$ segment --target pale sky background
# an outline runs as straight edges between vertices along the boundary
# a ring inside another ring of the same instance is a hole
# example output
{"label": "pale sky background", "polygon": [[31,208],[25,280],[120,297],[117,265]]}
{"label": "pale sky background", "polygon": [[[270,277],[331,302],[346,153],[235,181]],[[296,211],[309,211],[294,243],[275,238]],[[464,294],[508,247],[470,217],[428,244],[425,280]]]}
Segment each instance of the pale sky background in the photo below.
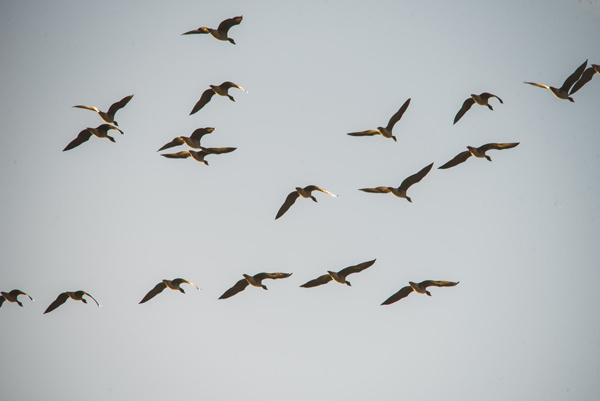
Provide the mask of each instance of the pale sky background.
{"label": "pale sky background", "polygon": [[[584,61],[600,64],[600,3],[594,0],[434,1],[15,1],[0,1],[0,142],[0,245],[0,290],[22,289],[36,300],[4,304],[0,310],[0,398],[28,400],[351,400],[596,400],[600,389],[600,77],[596,77],[575,95],[575,104],[555,98],[549,91],[522,84],[529,81],[558,86]],[[235,153],[207,157],[210,166],[191,160],[169,160],[155,151],[168,141],[208,125],[217,129],[202,140],[205,147],[237,146]],[[136,95],[116,118],[125,135],[115,133],[116,143],[96,138],[68,152],[61,151],[82,129],[103,123],[95,112],[71,108],[79,103],[105,109],[130,93]],[[436,169],[467,147],[489,142],[521,142],[515,149],[488,152],[494,162],[473,158],[449,171]],[[331,283],[310,290],[298,287],[318,275],[376,258],[376,264],[350,279],[352,287]],[[432,288],[432,297],[415,294],[388,307],[379,304],[409,282],[429,279],[461,281],[455,288]],[[414,203],[388,195],[362,193],[357,188],[395,185],[433,161],[434,169],[408,192]],[[293,272],[289,279],[265,282],[269,291],[251,287],[226,301],[217,298],[246,273]],[[302,198],[277,222],[273,217],[295,186],[318,185],[339,195],[338,199],[317,193],[318,204]],[[183,32],[243,14],[243,22],[230,30],[235,46],[206,35],[180,36]],[[345,133],[383,126],[408,97],[413,101],[394,131],[398,142],[380,137],[353,138]],[[193,117],[188,114],[204,90],[229,79],[250,91],[230,90],[236,102],[217,96]],[[144,305],[137,304],[158,281],[180,277],[196,283],[203,291],[185,285],[186,295],[167,290]],[[476,105],[454,126],[452,120],[468,95],[487,91],[502,97],[504,105],[492,100],[494,111]],[[48,315],[42,313],[60,292],[82,290],[92,294],[103,306],[70,301]]]}

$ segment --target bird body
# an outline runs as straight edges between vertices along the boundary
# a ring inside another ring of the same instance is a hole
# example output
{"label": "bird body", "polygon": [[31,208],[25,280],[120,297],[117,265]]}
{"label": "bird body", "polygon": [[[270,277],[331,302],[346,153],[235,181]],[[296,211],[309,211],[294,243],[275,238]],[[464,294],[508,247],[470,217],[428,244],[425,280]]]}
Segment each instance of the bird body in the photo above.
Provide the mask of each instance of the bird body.
{"label": "bird body", "polygon": [[432,169],[433,163],[425,167],[417,173],[406,178],[401,184],[398,188],[391,187],[385,186],[381,186],[373,188],[366,188],[358,189],[364,192],[373,193],[391,193],[397,197],[406,199],[410,202],[412,202],[411,198],[407,196],[407,190],[414,184],[420,181]]}
{"label": "bird body", "polygon": [[375,263],[376,259],[370,261],[364,262],[357,265],[350,266],[343,269],[338,272],[330,271],[328,270],[326,274],[309,281],[299,287],[309,288],[322,285],[332,281],[332,280],[341,284],[345,284],[351,287],[351,283],[347,281],[346,277],[351,274],[360,272],[366,269],[371,266]]}
{"label": "bird body", "polygon": [[55,301],[50,304],[44,313],[45,314],[50,312],[57,308],[66,302],[70,298],[77,301],[81,301],[84,303],[88,303],[82,296],[87,296],[94,300],[99,307],[101,306],[95,299],[94,297],[85,291],[79,290],[80,291],[71,292],[67,291],[59,294]]}
{"label": "bird body", "polygon": [[233,87],[241,90],[247,93],[249,92],[237,84],[229,81],[225,81],[220,85],[209,85],[210,89],[205,90],[198,101],[195,105],[190,113],[190,115],[194,114],[205,106],[212,98],[216,94],[222,96],[226,96],[232,101],[236,101],[232,96],[228,94],[228,90]]}
{"label": "bird body", "polygon": [[89,127],[81,131],[76,138],[69,143],[62,151],[66,151],[74,148],[89,140],[92,135],[101,138],[108,138],[110,141],[115,142],[115,140],[112,136],[108,135],[108,130],[116,130],[123,134],[121,130],[109,124],[102,124],[94,129]]}
{"label": "bird body", "polygon": [[23,307],[23,303],[18,300],[18,295],[23,295],[28,296],[30,300],[34,301],[34,299],[29,295],[25,293],[18,289],[14,289],[14,290],[7,292],[0,292],[0,307],[1,307],[4,301],[12,302],[16,303],[21,307]]}
{"label": "bird body", "polygon": [[184,159],[190,157],[197,161],[208,165],[208,162],[204,158],[208,155],[213,154],[217,154],[228,153],[233,151],[237,149],[232,147],[216,148],[202,148],[202,146],[200,151],[192,151],[194,150],[186,151],[181,151],[176,153],[166,154],[161,155],[168,158],[177,158]]}
{"label": "bird body", "polygon": [[453,124],[456,124],[462,117],[471,107],[475,103],[479,105],[486,106],[491,110],[493,110],[492,106],[489,103],[489,99],[493,97],[497,98],[502,104],[504,102],[497,96],[490,93],[484,92],[479,95],[475,94],[471,94],[471,97],[465,100],[461,108],[456,115]]}
{"label": "bird body", "polygon": [[409,281],[409,285],[402,288],[397,292],[384,301],[381,305],[388,305],[396,302],[403,298],[407,297],[410,293],[415,292],[426,295],[431,296],[431,294],[426,288],[430,286],[445,287],[451,286],[455,286],[460,282],[441,281],[437,281],[427,280],[419,283]]}
{"label": "bird body", "polygon": [[390,138],[397,142],[397,138],[392,134],[393,127],[401,118],[410,104],[411,99],[410,97],[390,119],[386,127],[377,127],[377,130],[367,130],[365,131],[348,133],[347,135],[354,136],[371,136],[380,135],[386,138]]}
{"label": "bird body", "polygon": [[188,145],[191,148],[198,149],[202,148],[200,144],[200,141],[203,136],[211,133],[216,129],[212,127],[207,127],[205,128],[199,128],[193,131],[193,133],[188,137],[181,136],[175,138],[170,142],[161,147],[158,151],[161,151],[172,147],[177,146],[184,144]]}
{"label": "bird body", "polygon": [[317,202],[316,198],[312,195],[312,191],[319,191],[327,194],[334,197],[338,196],[326,190],[321,188],[314,185],[310,185],[303,188],[301,187],[296,187],[294,191],[289,194],[286,198],[283,204],[280,208],[275,218],[276,219],[280,218],[294,203],[298,197],[309,198],[316,202]]}
{"label": "bird body", "polygon": [[438,168],[441,169],[445,169],[453,167],[465,161],[472,156],[479,158],[486,158],[489,162],[492,159],[485,153],[489,150],[499,150],[513,148],[520,144],[518,143],[488,143],[477,148],[469,146],[467,146],[467,151],[462,152],[457,155],[451,160]]}
{"label": "bird body", "polygon": [[131,100],[134,95],[130,95],[111,105],[107,112],[100,111],[97,107],[89,106],[77,105],[72,107],[91,110],[97,112],[103,121],[118,126],[118,123],[114,119],[116,112],[127,104]]}
{"label": "bird body", "polygon": [[203,27],[183,33],[182,35],[197,34],[210,34],[214,38],[221,41],[228,41],[235,45],[235,41],[231,38],[228,37],[228,32],[231,27],[240,24],[244,16],[237,16],[239,17],[230,18],[225,20],[220,23],[217,29]]}
{"label": "bird body", "polygon": [[139,303],[141,304],[146,302],[154,297],[160,293],[166,288],[172,289],[173,290],[177,290],[185,294],[185,291],[181,288],[181,284],[185,283],[193,286],[200,290],[195,284],[187,280],[181,278],[177,278],[173,280],[164,279],[153,288],[153,289],[149,291]]}
{"label": "bird body", "polygon": [[249,285],[262,288],[265,290],[268,290],[266,286],[262,284],[262,280],[267,279],[280,279],[290,277],[293,273],[283,273],[279,272],[275,273],[267,273],[263,272],[252,276],[246,274],[242,274],[244,278],[240,280],[232,287],[223,293],[219,299],[225,299],[230,297],[242,291]]}
{"label": "bird body", "polygon": [[583,73],[587,65],[587,59],[583,64],[579,66],[575,72],[568,77],[560,88],[545,85],[531,82],[524,82],[524,83],[543,88],[550,90],[554,96],[560,99],[566,99],[574,103],[574,100],[569,95],[570,90],[573,85],[579,80]]}

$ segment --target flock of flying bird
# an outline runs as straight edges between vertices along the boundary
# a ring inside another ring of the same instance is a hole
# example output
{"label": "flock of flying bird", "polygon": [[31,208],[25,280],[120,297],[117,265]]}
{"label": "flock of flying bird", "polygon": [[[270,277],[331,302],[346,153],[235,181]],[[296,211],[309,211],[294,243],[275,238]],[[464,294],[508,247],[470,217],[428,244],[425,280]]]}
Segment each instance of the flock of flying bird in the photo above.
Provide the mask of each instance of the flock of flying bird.
{"label": "flock of flying bird", "polygon": [[[114,118],[117,111],[126,106],[134,96],[130,95],[111,105],[106,113],[95,107],[79,105],[72,107],[86,109],[96,112],[105,123],[95,128],[87,128],[81,131],[76,138],[67,145],[63,151],[72,149],[86,142],[93,136],[115,142],[114,138],[108,135],[108,131],[115,130],[123,134]],[[201,137],[214,132],[214,127],[197,128],[189,137],[177,137],[161,147],[158,151],[185,144],[191,149],[201,149],[197,151],[190,150],[161,155],[168,158],[191,158],[209,165],[204,158],[210,154],[220,154],[235,151],[233,147],[207,148],[200,145]],[[600,65],[593,64],[588,69],[586,60],[564,82],[560,88],[531,82],[524,83],[550,90],[555,97],[573,102],[572,95],[592,79],[596,74],[600,74]],[[331,271],[299,286],[305,288],[315,287],[334,281],[341,284],[352,285],[346,279],[348,275],[361,272],[375,263],[376,259],[347,267],[337,272]],[[467,150],[459,153],[438,169],[448,169],[464,162],[471,157],[492,159],[485,153],[490,150],[501,150],[515,147],[520,143],[490,143],[477,147],[467,146]],[[361,188],[360,190],[369,193],[391,193],[397,197],[413,202],[406,192],[413,185],[421,181],[433,167],[433,162],[407,178],[398,187],[382,186],[371,188]],[[281,279],[290,277],[292,273],[268,273],[262,272],[252,276],[246,274],[230,288],[223,293],[219,299],[226,299],[243,291],[248,285],[268,290],[262,281],[266,279]],[[418,283],[409,281],[409,285],[402,288],[384,301],[381,305],[388,305],[396,302],[414,292],[431,296],[427,288],[432,286],[441,287],[455,286],[459,282],[426,280]],[[207,34],[220,41],[228,41],[235,45],[235,41],[228,36],[229,29],[241,23],[243,16],[223,20],[216,29],[203,27],[183,33],[182,35]],[[333,193],[314,185],[298,187],[288,195],[274,218],[278,219],[286,213],[299,197],[317,201],[312,192],[317,191],[336,197]],[[228,92],[231,87],[247,92],[244,88],[232,82],[227,81],[219,85],[210,85],[209,89],[205,90],[189,115],[194,114],[206,106],[215,94],[228,97],[232,101],[236,101]],[[392,131],[395,125],[403,116],[410,104],[410,97],[390,119],[386,127],[379,127],[375,130],[369,130],[347,133],[351,136],[380,136],[397,140]],[[474,94],[466,99],[454,119],[455,125],[475,103],[493,110],[489,102],[494,97],[502,104],[502,99],[494,94],[485,92],[478,95]],[[140,304],[147,302],[167,288],[185,293],[180,284],[188,284],[200,290],[193,282],[180,278],[172,280],[163,280],[154,286],[141,300]],[[89,297],[99,306],[95,298],[85,291],[63,292],[48,306],[44,313],[49,313],[70,299],[87,303],[85,296]],[[24,295],[33,300],[31,296],[18,289],[7,292],[0,292],[0,308],[5,300],[23,306],[17,296]]]}

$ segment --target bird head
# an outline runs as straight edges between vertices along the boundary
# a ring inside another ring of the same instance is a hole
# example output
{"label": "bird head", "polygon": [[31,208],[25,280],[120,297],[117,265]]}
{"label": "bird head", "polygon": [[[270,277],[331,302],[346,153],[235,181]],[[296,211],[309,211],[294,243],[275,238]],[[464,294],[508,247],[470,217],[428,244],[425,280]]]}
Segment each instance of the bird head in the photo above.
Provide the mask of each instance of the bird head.
{"label": "bird head", "polygon": [[232,44],[236,45],[235,41],[231,38],[228,38],[228,42],[229,40]]}
{"label": "bird head", "polygon": [[114,138],[114,137],[107,135],[107,138],[112,142],[116,142]]}
{"label": "bird head", "polygon": [[83,298],[81,298],[81,300],[82,302],[87,304],[87,301]]}
{"label": "bird head", "polygon": [[425,290],[425,293],[429,296],[431,296],[431,293],[427,290]]}
{"label": "bird head", "polygon": [[406,196],[407,201],[411,202],[412,204],[412,201],[410,197]]}
{"label": "bird head", "polygon": [[571,97],[567,97],[568,100],[572,102],[574,102],[573,98]]}
{"label": "bird head", "polygon": [[396,142],[397,142],[397,138],[396,137],[392,135],[391,138]]}

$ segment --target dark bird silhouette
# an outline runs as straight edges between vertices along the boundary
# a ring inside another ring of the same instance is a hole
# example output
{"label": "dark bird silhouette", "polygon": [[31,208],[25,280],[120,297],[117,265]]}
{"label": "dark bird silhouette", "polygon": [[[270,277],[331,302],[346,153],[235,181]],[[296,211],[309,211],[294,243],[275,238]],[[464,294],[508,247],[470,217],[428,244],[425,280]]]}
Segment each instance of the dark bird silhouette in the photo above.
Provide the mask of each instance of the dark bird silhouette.
{"label": "dark bird silhouette", "polygon": [[445,169],[453,167],[465,161],[472,156],[479,158],[485,158],[489,161],[491,161],[490,157],[485,154],[489,150],[499,150],[512,148],[517,146],[520,143],[488,143],[478,148],[467,146],[467,151],[462,152],[457,155],[451,160],[438,168],[441,169]]}
{"label": "dark bird silhouette", "polygon": [[412,202],[411,198],[407,196],[407,190],[414,184],[420,181],[424,177],[426,176],[431,169],[433,165],[433,162],[415,174],[410,176],[404,180],[398,188],[382,186],[374,188],[363,188],[359,190],[371,193],[391,193],[400,198],[404,198],[411,202]]}
{"label": "dark bird silhouette", "polygon": [[19,306],[23,307],[23,303],[19,301],[17,297],[20,295],[24,295],[28,297],[29,297],[30,300],[34,301],[34,299],[29,295],[25,293],[18,289],[15,289],[9,292],[0,292],[0,307],[1,307],[4,301],[13,302],[17,303]]}
{"label": "dark bird silhouette", "polygon": [[283,204],[280,208],[275,218],[276,219],[280,218],[294,203],[299,197],[308,198],[312,199],[315,202],[317,202],[316,198],[310,194],[313,191],[319,191],[327,194],[334,197],[338,196],[328,191],[318,187],[314,185],[310,185],[303,188],[299,187],[296,187],[296,190],[290,193],[286,198]]}
{"label": "dark bird silhouette", "polygon": [[582,65],[578,67],[576,71],[568,77],[560,88],[556,88],[554,87],[531,82],[524,82],[524,83],[543,88],[550,90],[554,95],[556,97],[560,99],[567,99],[572,102],[575,101],[569,96],[569,92],[572,86],[579,80],[585,69],[587,65],[587,59]]}
{"label": "dark bird silhouette", "polygon": [[345,284],[351,287],[351,283],[346,280],[346,277],[351,274],[360,272],[371,266],[375,263],[376,259],[370,261],[364,262],[357,265],[347,267],[339,271],[340,272],[327,271],[328,274],[323,275],[315,279],[311,280],[304,284],[299,287],[309,288],[322,285],[327,283],[333,280],[341,284]]}
{"label": "dark bird silhouette", "polygon": [[600,74],[600,65],[592,64],[592,66],[585,70],[578,81],[575,83],[570,91],[569,96],[575,93],[595,76],[595,74]]}
{"label": "dark bird silhouette", "polygon": [[195,284],[184,279],[180,278],[177,278],[173,280],[168,280],[164,279],[145,295],[143,299],[139,303],[141,304],[146,302],[154,297],[163,291],[167,287],[173,290],[179,290],[180,292],[185,294],[185,291],[179,286],[184,283],[194,286],[199,290],[200,290]]}
{"label": "dark bird silhouette", "polygon": [[208,162],[204,159],[207,155],[213,154],[217,154],[228,153],[233,151],[237,149],[232,147],[225,147],[223,148],[203,148],[199,151],[181,151],[176,153],[166,154],[161,155],[168,158],[175,158],[184,159],[190,157],[199,162],[202,162],[208,166]]}
{"label": "dark bird silhouette", "polygon": [[93,135],[99,138],[108,138],[110,141],[115,142],[115,139],[107,133],[110,130],[116,130],[123,134],[121,130],[109,124],[103,124],[95,128],[87,128],[81,131],[76,138],[69,143],[62,151],[66,151],[74,148],[89,140],[92,135]]}
{"label": "dark bird silhouette", "polygon": [[286,278],[292,275],[292,273],[283,273],[279,272],[275,273],[266,273],[262,272],[252,276],[246,274],[242,274],[244,278],[238,281],[234,286],[230,288],[224,293],[223,293],[219,299],[225,299],[230,297],[242,291],[249,285],[256,287],[260,287],[267,291],[267,286],[262,284],[262,280],[267,279],[281,279]]}
{"label": "dark bird silhouette", "polygon": [[395,142],[397,139],[392,133],[393,128],[395,124],[399,121],[408,107],[410,103],[411,99],[409,98],[400,108],[390,119],[386,127],[377,127],[377,130],[367,130],[365,131],[348,133],[347,135],[354,136],[371,136],[380,135],[386,138],[392,138]]}
{"label": "dark bird silhouette", "polygon": [[491,110],[493,110],[492,106],[489,103],[489,99],[493,97],[497,98],[502,105],[503,101],[499,97],[490,93],[484,92],[479,95],[471,94],[471,97],[465,100],[461,108],[456,115],[453,124],[456,124],[466,112],[470,109],[473,104],[477,103],[478,105],[487,106]]}
{"label": "dark bird silhouette", "polygon": [[95,299],[92,295],[84,291],[79,290],[74,292],[64,292],[58,295],[55,301],[51,303],[44,313],[45,314],[50,312],[57,308],[64,303],[70,298],[77,301],[81,301],[84,303],[88,303],[82,296],[87,296],[94,300],[99,307],[101,306]]}
{"label": "dark bird silhouette", "polygon": [[212,98],[214,94],[222,96],[226,96],[232,101],[236,101],[232,96],[228,94],[228,90],[233,87],[233,88],[237,88],[247,93],[249,92],[237,84],[229,81],[225,81],[220,85],[209,85],[210,89],[205,90],[198,101],[195,105],[190,113],[190,115],[194,114],[205,106]]}
{"label": "dark bird silhouette", "polygon": [[113,124],[117,126],[119,125],[114,119],[115,115],[118,110],[122,108],[131,100],[134,95],[130,95],[125,97],[119,101],[112,104],[107,112],[100,111],[97,107],[89,106],[77,105],[72,107],[91,110],[97,112],[103,121]]}
{"label": "dark bird silhouette", "polygon": [[166,149],[184,144],[185,142],[189,147],[197,149],[201,148],[200,141],[203,136],[211,133],[216,129],[212,127],[207,127],[205,128],[199,128],[193,131],[193,133],[188,137],[181,136],[175,138],[170,142],[161,147],[158,151],[161,151]]}
{"label": "dark bird silhouette", "polygon": [[218,40],[224,41],[228,41],[235,45],[235,41],[231,38],[228,37],[228,32],[230,28],[241,23],[243,16],[239,16],[234,18],[226,19],[220,23],[217,29],[203,27],[183,33],[182,35],[197,34],[209,34],[213,37]]}
{"label": "dark bird silhouette", "polygon": [[437,281],[427,280],[419,283],[409,282],[410,285],[402,288],[397,292],[384,301],[381,305],[388,305],[396,302],[403,298],[407,297],[413,291],[421,294],[425,294],[431,297],[431,293],[425,289],[430,286],[444,287],[455,286],[460,282],[441,281]]}

